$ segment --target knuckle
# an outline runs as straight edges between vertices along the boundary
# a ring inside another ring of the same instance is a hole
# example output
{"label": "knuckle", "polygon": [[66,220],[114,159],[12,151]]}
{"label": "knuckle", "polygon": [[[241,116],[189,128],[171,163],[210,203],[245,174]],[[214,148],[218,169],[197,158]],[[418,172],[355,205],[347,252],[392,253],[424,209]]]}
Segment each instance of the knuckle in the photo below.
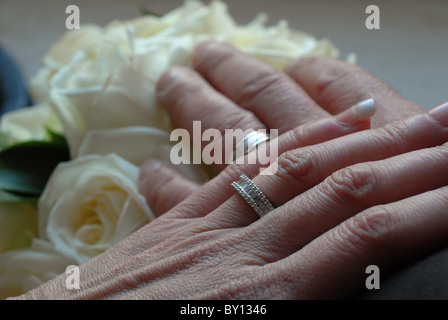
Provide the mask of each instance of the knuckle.
{"label": "knuckle", "polygon": [[315,92],[317,96],[325,96],[327,92],[331,90],[334,86],[339,84],[339,83],[347,81],[347,78],[351,78],[357,76],[355,75],[361,71],[357,67],[349,64],[345,65],[344,63],[344,67],[332,67],[328,68],[318,77],[317,82],[315,86]]}
{"label": "knuckle", "polygon": [[439,146],[440,150],[442,150],[443,153],[448,153],[448,142],[443,143],[440,147]]}
{"label": "knuckle", "polygon": [[290,130],[284,135],[283,139],[288,139],[292,145],[303,146],[309,146],[317,144],[320,142],[322,142],[318,135],[316,135],[316,130],[314,129],[316,124],[312,121],[302,124],[296,126]]}
{"label": "knuckle", "polygon": [[250,76],[242,86],[236,97],[240,104],[247,109],[251,110],[255,106],[257,105],[258,99],[262,99],[260,97],[269,90],[275,92],[281,89],[284,85],[286,81],[286,77],[282,73],[275,69],[270,67],[266,67]]}
{"label": "knuckle", "polygon": [[254,114],[246,111],[242,109],[237,111],[236,112],[233,116],[228,117],[228,120],[225,120],[225,122],[223,126],[223,130],[225,130],[225,128],[230,128],[237,129],[239,128],[243,130],[250,129],[255,129],[253,130],[261,129],[262,127],[261,123],[258,121]]}
{"label": "knuckle", "polygon": [[288,72],[293,74],[303,68],[307,68],[311,66],[315,67],[316,66],[320,68],[318,69],[322,69],[321,66],[327,64],[328,58],[324,56],[314,55],[308,55],[301,57],[297,58],[291,62],[287,68]]}
{"label": "knuckle", "polygon": [[291,140],[295,142],[296,143],[298,143],[302,141],[308,141],[310,134],[310,130],[307,130],[307,126],[304,125],[300,125],[295,127],[289,131],[289,135],[291,136]]}
{"label": "knuckle", "polygon": [[288,151],[280,155],[278,159],[278,167],[277,171],[275,175],[279,178],[285,181],[289,184],[293,183],[296,184],[297,182],[304,183],[309,180],[309,177],[312,173],[317,163],[315,156],[309,148],[300,148],[302,149]]}
{"label": "knuckle", "polygon": [[443,145],[435,147],[435,151],[436,151],[434,156],[438,156],[442,161],[448,161],[448,143],[444,143]]}
{"label": "knuckle", "polygon": [[404,121],[399,121],[377,129],[375,137],[376,136],[381,144],[385,144],[389,146],[395,150],[397,149],[399,150],[408,145],[410,141],[408,136],[407,136],[406,132],[409,132],[407,123]]}
{"label": "knuckle", "polygon": [[356,215],[345,224],[346,228],[345,229],[346,237],[350,243],[356,247],[366,250],[376,249],[380,250],[389,244],[389,240],[393,232],[395,221],[393,212],[391,212],[387,206],[377,206]]}
{"label": "knuckle", "polygon": [[329,195],[338,199],[342,199],[351,203],[360,204],[362,205],[370,203],[375,194],[376,188],[376,179],[372,167],[368,164],[362,164],[342,169],[334,173],[329,177],[324,185],[327,186]]}

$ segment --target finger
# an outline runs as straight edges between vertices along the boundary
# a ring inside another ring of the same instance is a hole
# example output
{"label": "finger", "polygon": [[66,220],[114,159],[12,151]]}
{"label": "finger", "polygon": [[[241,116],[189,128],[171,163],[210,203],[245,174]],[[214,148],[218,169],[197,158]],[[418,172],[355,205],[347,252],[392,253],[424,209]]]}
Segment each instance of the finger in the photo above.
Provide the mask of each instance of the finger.
{"label": "finger", "polygon": [[[275,163],[265,170],[263,175],[256,176],[253,181],[270,200],[275,207],[279,207],[296,196],[313,187],[338,170],[359,163],[380,160],[415,150],[441,145],[448,139],[448,106],[431,113],[396,122],[386,127],[356,133],[319,144],[286,152],[280,155]],[[216,215],[227,216],[244,208],[244,202],[240,196],[236,194],[220,207]],[[257,218],[253,211],[246,205],[246,210],[237,215],[233,214],[234,218],[226,220],[231,226],[234,222],[238,226],[250,224]],[[268,174],[271,169],[273,174]]]}
{"label": "finger", "polygon": [[173,167],[158,160],[153,160],[151,159],[144,163],[141,167],[139,179],[139,189],[141,193],[146,199],[155,216],[159,216],[168,211],[189,196],[195,191],[200,188],[200,185],[192,181]]}
{"label": "finger", "polygon": [[382,275],[398,267],[402,264],[423,256],[448,244],[448,186],[421,194],[394,203],[378,206],[364,211],[324,234],[296,253],[285,259],[267,266],[266,274],[275,269],[276,273],[276,279],[270,279],[276,283],[286,282],[295,284],[286,290],[297,293],[296,298],[305,298],[299,294],[305,294],[307,299],[331,297],[336,293],[341,297],[346,297],[365,287],[367,277],[366,270],[367,266],[372,265],[378,266]]}
{"label": "finger", "polygon": [[403,119],[413,115],[426,112],[424,108],[403,98],[401,95],[388,85],[361,67],[342,61],[325,57],[309,56],[297,59],[286,67],[286,71],[321,107],[333,114],[340,112],[350,105],[363,99],[372,98],[376,101],[377,107],[377,112],[375,116],[372,120],[372,127],[379,127],[399,119]]}
{"label": "finger", "polygon": [[228,44],[213,42],[206,42],[201,44],[196,48],[193,59],[195,69],[209,81],[212,85],[231,99],[238,105],[245,109],[252,111],[258,118],[270,128],[278,129],[281,134],[301,124],[330,116],[329,114],[317,105],[307,94],[303,89],[282,72],[249,56],[244,54]]}
{"label": "finger", "polygon": [[[211,129],[215,129],[219,131],[221,138],[213,143],[225,145],[224,136],[227,129],[240,129],[244,131],[249,129],[256,130],[265,128],[265,126],[253,113],[239,107],[220,93],[215,90],[202,78],[195,72],[187,68],[177,67],[173,67],[163,74],[158,83],[157,88],[157,95],[159,102],[166,110],[176,124],[178,126],[187,130],[192,138],[194,146],[202,151],[209,142],[202,139],[204,131]],[[224,169],[226,161],[224,153],[223,157],[214,163],[219,169]],[[200,134],[200,139],[194,139],[197,134]]]}
{"label": "finger", "polygon": [[[359,164],[339,170],[315,187],[288,202],[282,210],[278,210],[266,216],[261,223],[252,225],[246,232],[263,234],[262,238],[267,239],[266,235],[270,235],[268,241],[264,242],[263,252],[271,252],[275,247],[280,259],[290,254],[337,225],[360,212],[367,209],[378,205],[395,202],[409,197],[448,185],[448,143],[442,146],[415,151],[379,161]],[[262,246],[262,241],[258,240],[258,247]]]}
{"label": "finger", "polygon": [[[278,153],[282,153],[289,150],[320,143],[335,138],[369,128],[369,119],[374,113],[374,105],[370,103],[365,104],[357,104],[348,110],[335,117],[331,117],[314,122],[305,124],[278,137],[277,140]],[[245,162],[241,164],[230,165],[212,180],[206,184],[191,197],[187,199],[182,203],[182,207],[177,207],[168,214],[174,218],[189,218],[205,216],[220,206],[234,194],[235,190],[231,187],[231,183],[239,178],[239,175],[244,173],[249,176],[253,176],[259,173],[263,164],[259,162]],[[234,209],[242,214],[246,212],[249,217],[254,214],[244,203],[238,202]]]}
{"label": "finger", "polygon": [[[298,126],[280,136],[278,140],[278,153],[281,154],[285,152],[305,146],[310,146],[352,133],[369,129],[371,125],[370,120],[375,113],[375,102],[371,99],[367,99],[355,104],[350,108],[342,112],[335,117],[327,118],[313,122]],[[306,143],[300,143],[298,142],[305,139]]]}

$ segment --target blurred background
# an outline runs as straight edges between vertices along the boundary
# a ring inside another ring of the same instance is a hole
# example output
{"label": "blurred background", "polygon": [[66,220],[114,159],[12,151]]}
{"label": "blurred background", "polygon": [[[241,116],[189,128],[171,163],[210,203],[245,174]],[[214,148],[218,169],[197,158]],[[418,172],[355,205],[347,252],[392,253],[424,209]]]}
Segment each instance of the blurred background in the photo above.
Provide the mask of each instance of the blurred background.
{"label": "blurred background", "polygon": [[[249,22],[260,12],[265,12],[270,16],[269,24],[275,24],[282,19],[287,20],[292,28],[309,33],[318,38],[329,38],[340,50],[342,59],[352,52],[358,56],[357,63],[391,85],[404,96],[428,109],[448,100],[448,0],[389,0],[385,1],[363,0],[224,0],[228,5],[231,14],[237,22],[243,24]],[[42,59],[50,46],[66,31],[65,22],[67,15],[64,9],[71,4],[79,6],[81,24],[90,23],[104,25],[112,20],[133,18],[141,14],[141,5],[158,14],[163,14],[181,5],[183,0],[20,0],[0,0],[0,45],[14,60],[21,71],[26,84],[42,64]],[[377,5],[380,10],[380,30],[368,30],[364,24],[368,16],[365,12],[368,5]]]}

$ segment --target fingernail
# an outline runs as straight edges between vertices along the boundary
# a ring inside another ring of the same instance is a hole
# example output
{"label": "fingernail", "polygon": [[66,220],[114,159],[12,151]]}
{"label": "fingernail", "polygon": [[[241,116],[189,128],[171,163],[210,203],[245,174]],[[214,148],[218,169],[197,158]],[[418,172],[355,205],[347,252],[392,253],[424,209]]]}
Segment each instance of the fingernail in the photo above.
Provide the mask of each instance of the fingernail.
{"label": "fingernail", "polygon": [[342,113],[337,116],[338,120],[348,123],[352,123],[352,124],[360,122],[371,118],[375,113],[375,104],[374,99],[369,98],[365,100],[361,101]]}
{"label": "fingernail", "polygon": [[360,102],[356,105],[354,106],[356,110],[357,108],[358,114],[358,116],[361,121],[366,120],[370,118],[374,115],[375,111],[375,104],[373,99],[367,99]]}
{"label": "fingernail", "polygon": [[436,107],[429,112],[430,116],[434,119],[438,121],[440,123],[445,126],[448,126],[448,101]]}

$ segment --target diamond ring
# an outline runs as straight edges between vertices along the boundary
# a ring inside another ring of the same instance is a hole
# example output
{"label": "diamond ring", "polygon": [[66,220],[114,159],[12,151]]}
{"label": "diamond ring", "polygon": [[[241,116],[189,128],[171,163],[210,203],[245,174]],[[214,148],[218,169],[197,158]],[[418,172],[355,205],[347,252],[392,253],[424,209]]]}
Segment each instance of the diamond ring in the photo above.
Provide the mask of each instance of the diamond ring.
{"label": "diamond ring", "polygon": [[269,212],[275,209],[274,207],[267,198],[255,184],[255,183],[244,174],[240,176],[239,180],[231,183],[232,186],[238,193],[251,207],[259,216],[261,218]]}

